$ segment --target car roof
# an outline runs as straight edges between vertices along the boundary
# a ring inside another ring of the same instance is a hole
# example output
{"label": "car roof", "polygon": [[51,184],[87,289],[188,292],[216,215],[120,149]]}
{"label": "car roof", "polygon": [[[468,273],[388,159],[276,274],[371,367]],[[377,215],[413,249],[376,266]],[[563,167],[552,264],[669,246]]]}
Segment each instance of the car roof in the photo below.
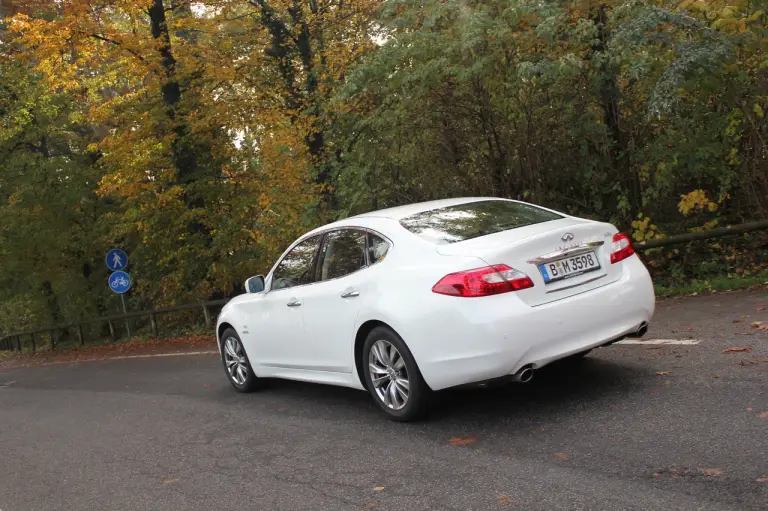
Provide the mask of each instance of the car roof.
{"label": "car roof", "polygon": [[363,218],[368,217],[387,218],[396,220],[400,220],[406,217],[426,211],[468,203],[491,200],[505,200],[494,197],[466,197],[464,198],[456,198],[437,200],[411,204],[360,214],[350,218]]}
{"label": "car roof", "polygon": [[491,200],[508,200],[494,197],[465,197],[430,201],[406,205],[374,211],[357,215],[333,222],[319,227],[308,232],[299,239],[302,240],[325,231],[336,228],[360,226],[361,222],[370,223],[365,221],[369,219],[374,222],[382,219],[398,221],[411,215],[435,209],[473,202],[477,202]]}

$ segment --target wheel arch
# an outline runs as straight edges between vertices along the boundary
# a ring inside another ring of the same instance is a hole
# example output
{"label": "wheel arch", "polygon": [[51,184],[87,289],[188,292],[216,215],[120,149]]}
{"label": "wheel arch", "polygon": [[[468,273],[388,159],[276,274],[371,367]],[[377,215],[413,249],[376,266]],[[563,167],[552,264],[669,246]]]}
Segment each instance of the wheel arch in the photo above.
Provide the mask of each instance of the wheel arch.
{"label": "wheel arch", "polygon": [[395,331],[391,326],[384,322],[379,320],[372,319],[364,322],[360,325],[356,334],[354,346],[354,360],[358,378],[363,388],[367,388],[365,381],[364,371],[363,366],[364,362],[362,359],[364,345],[366,339],[372,330],[380,326],[386,327],[394,331]]}
{"label": "wheel arch", "polygon": [[217,344],[220,352],[222,348],[221,342],[222,344],[222,338],[224,331],[230,328],[236,331],[233,325],[232,325],[226,321],[222,321],[217,328]]}

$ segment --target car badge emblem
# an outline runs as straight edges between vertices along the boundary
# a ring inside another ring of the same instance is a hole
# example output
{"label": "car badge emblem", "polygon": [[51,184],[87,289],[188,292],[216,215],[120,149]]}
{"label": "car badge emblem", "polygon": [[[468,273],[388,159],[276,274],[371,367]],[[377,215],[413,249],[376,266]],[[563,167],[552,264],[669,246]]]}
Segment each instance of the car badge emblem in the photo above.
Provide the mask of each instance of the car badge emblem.
{"label": "car badge emblem", "polygon": [[561,238],[563,242],[568,242],[572,240],[573,240],[574,236],[572,233],[565,233]]}

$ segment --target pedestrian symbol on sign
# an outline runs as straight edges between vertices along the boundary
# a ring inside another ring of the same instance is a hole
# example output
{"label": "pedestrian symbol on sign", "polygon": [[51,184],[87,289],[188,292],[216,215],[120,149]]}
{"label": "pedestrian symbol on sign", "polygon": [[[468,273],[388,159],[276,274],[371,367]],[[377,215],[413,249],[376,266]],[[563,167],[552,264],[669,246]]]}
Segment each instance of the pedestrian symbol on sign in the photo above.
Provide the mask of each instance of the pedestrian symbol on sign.
{"label": "pedestrian symbol on sign", "polygon": [[126,253],[122,250],[118,249],[113,249],[108,252],[106,259],[106,263],[108,268],[113,271],[119,271],[124,270],[127,266],[128,262],[128,258]]}

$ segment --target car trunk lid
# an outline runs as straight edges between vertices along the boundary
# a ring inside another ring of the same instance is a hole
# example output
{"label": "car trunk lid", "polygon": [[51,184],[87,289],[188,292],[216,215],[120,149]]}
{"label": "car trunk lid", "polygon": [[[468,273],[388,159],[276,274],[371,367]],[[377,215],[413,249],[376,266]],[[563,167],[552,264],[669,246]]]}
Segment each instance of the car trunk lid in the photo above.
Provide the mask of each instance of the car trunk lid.
{"label": "car trunk lid", "polygon": [[490,265],[505,264],[526,274],[534,281],[534,287],[516,292],[519,298],[529,305],[536,306],[584,292],[618,280],[621,275],[620,265],[612,265],[610,261],[613,234],[617,232],[616,228],[609,224],[574,218],[564,218],[508,230],[459,242],[437,246],[437,253],[448,256],[457,255],[478,257]]}

